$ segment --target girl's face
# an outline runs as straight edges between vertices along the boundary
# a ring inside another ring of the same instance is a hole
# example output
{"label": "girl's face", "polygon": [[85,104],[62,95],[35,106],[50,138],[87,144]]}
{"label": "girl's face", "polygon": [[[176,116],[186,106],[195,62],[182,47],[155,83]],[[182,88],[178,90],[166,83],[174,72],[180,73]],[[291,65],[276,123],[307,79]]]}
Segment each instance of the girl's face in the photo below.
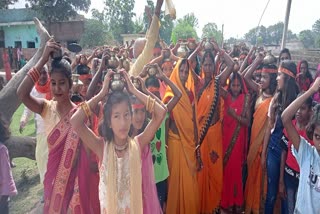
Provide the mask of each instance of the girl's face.
{"label": "girl's face", "polygon": [[238,79],[234,79],[231,83],[230,87],[231,91],[233,97],[238,97],[241,91],[241,85],[239,80]]}
{"label": "girl's face", "polygon": [[318,125],[317,125],[314,130],[313,137],[313,139],[314,145],[318,152],[320,151],[320,126]]}
{"label": "girl's face", "polygon": [[214,73],[215,69],[214,63],[213,62],[209,56],[207,56],[204,61],[202,67],[204,72],[205,78],[211,77],[209,78],[211,78]]}
{"label": "girl's face", "polygon": [[312,114],[312,110],[308,105],[304,103],[298,110],[295,115],[297,121],[300,123],[308,122]]}
{"label": "girl's face", "polygon": [[110,127],[113,131],[114,137],[120,140],[125,140],[128,136],[128,135],[132,121],[132,118],[130,110],[127,101],[123,101],[121,102],[113,105],[112,108],[111,114]]}
{"label": "girl's face", "polygon": [[187,63],[184,63],[180,65],[179,72],[179,77],[182,85],[186,85],[185,84],[188,78],[189,74],[189,70],[188,65]]}
{"label": "girl's face", "polygon": [[254,81],[259,84],[261,83],[261,72],[254,72],[253,77],[254,75]]}
{"label": "girl's face", "polygon": [[280,90],[284,89],[285,78],[285,74],[281,72],[278,72],[278,75],[276,79],[277,80],[277,84],[278,90]]}
{"label": "girl's face", "polygon": [[260,79],[261,85],[261,89],[264,90],[268,89],[270,85],[270,75],[268,73],[262,72],[261,75],[261,81]]}
{"label": "girl's face", "polygon": [[300,72],[304,75],[306,75],[307,69],[307,65],[305,63],[301,63],[300,68]]}
{"label": "girl's face", "polygon": [[142,128],[146,118],[146,112],[145,108],[135,108],[137,109],[133,109],[132,122],[132,126],[133,124],[134,129],[139,130]]}
{"label": "girl's face", "polygon": [[53,72],[50,77],[51,79],[51,92],[54,97],[57,101],[58,102],[62,102],[69,99],[70,91],[71,85],[70,87],[69,79],[61,72]]}
{"label": "girl's face", "polygon": [[166,76],[168,78],[170,78],[171,74],[173,70],[173,66],[172,63],[167,63],[162,66],[163,72]]}
{"label": "girl's face", "polygon": [[282,53],[280,56],[280,62],[284,61],[285,60],[290,60],[290,57],[288,53]]}
{"label": "girl's face", "polygon": [[80,58],[80,64],[85,65],[87,64],[87,60],[86,56],[82,55]]}

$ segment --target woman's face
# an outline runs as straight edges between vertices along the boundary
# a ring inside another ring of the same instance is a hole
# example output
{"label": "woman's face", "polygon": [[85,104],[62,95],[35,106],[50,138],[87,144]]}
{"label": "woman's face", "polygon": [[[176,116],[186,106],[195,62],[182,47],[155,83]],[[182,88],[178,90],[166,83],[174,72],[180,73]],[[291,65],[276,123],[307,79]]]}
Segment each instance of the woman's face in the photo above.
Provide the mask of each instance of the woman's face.
{"label": "woman's face", "polygon": [[173,66],[172,63],[168,62],[170,63],[166,63],[162,66],[163,72],[166,76],[166,77],[170,78],[171,74],[173,70]]}
{"label": "woman's face", "polygon": [[307,70],[307,66],[306,63],[301,63],[300,68],[300,72],[304,75],[306,75]]}
{"label": "woman's face", "polygon": [[254,81],[259,84],[261,83],[261,72],[255,72],[253,73]]}
{"label": "woman's face", "polygon": [[206,57],[203,63],[202,67],[204,72],[205,78],[212,77],[213,74],[214,76],[215,71],[215,67],[213,62],[209,56],[206,56]]}
{"label": "woman's face", "polygon": [[132,120],[132,124],[134,128],[134,129],[139,130],[142,128],[146,118],[146,109],[144,108],[136,108],[134,109],[133,110]]}
{"label": "woman's face", "polygon": [[304,103],[298,110],[295,115],[296,120],[300,123],[304,123],[309,121],[312,114],[312,110],[308,105]]}
{"label": "woman's face", "polygon": [[261,75],[261,81],[260,79],[261,83],[261,89],[264,90],[268,89],[270,85],[270,75],[268,73],[262,72]]}
{"label": "woman's face", "polygon": [[128,103],[125,100],[121,102],[113,105],[112,108],[111,114],[110,127],[112,130],[115,137],[121,140],[125,140],[128,136],[129,130],[130,132],[130,127],[132,122],[132,118]]}
{"label": "woman's face", "polygon": [[281,72],[278,72],[278,75],[276,79],[277,79],[277,86],[278,90],[283,90],[284,88],[285,78],[285,74]]}
{"label": "woman's face", "polygon": [[86,56],[82,55],[80,58],[80,64],[85,65],[87,64],[87,60]]}
{"label": "woman's face", "polygon": [[50,77],[51,79],[51,92],[53,96],[57,102],[62,102],[67,100],[70,99],[70,91],[71,85],[70,87],[69,79],[61,72],[53,72]]}
{"label": "woman's face", "polygon": [[186,63],[184,63],[180,65],[179,72],[179,77],[182,85],[186,85],[185,84],[187,81],[189,75],[189,71],[188,64]]}
{"label": "woman's face", "polygon": [[241,91],[241,85],[239,80],[238,79],[234,79],[231,84],[230,86],[231,92],[233,97],[238,97]]}
{"label": "woman's face", "polygon": [[312,138],[315,147],[319,153],[320,149],[320,126],[317,125],[314,130],[313,136],[313,140]]}
{"label": "woman's face", "polygon": [[280,58],[280,62],[284,61],[285,60],[291,60],[291,59],[288,53],[282,53],[279,58]]}

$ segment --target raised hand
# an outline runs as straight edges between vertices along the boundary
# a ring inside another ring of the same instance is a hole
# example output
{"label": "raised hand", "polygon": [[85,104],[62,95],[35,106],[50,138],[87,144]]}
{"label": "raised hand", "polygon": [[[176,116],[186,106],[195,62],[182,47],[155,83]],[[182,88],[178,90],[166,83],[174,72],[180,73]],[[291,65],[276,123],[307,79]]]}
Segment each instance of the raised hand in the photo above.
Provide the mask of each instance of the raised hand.
{"label": "raised hand", "polygon": [[53,38],[52,38],[48,40],[45,46],[42,56],[42,60],[46,62],[48,61],[50,56],[52,52],[59,51],[61,50],[61,45],[55,42]]}
{"label": "raised hand", "polygon": [[119,71],[120,73],[123,77],[126,83],[126,85],[125,83],[128,92],[132,94],[134,94],[134,91],[137,90],[130,79],[130,77],[128,73],[127,74],[126,70],[122,69]]}

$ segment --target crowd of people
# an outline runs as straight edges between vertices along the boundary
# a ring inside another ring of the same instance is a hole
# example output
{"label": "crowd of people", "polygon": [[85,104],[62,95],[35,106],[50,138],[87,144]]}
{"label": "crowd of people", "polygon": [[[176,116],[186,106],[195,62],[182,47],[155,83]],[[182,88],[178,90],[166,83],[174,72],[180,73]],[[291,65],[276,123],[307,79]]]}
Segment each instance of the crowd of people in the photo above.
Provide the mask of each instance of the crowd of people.
{"label": "crowd of people", "polygon": [[[159,15],[163,0],[158,0],[146,37],[125,45],[116,47],[97,47],[89,57],[80,53],[74,57],[63,53],[62,45],[51,39],[47,42],[40,60],[30,70],[18,88],[17,94],[26,107],[20,123],[21,133],[32,111],[36,113],[37,137],[36,159],[42,184],[44,188],[43,213],[166,213],[170,214],[185,213],[291,213],[320,213],[320,183],[320,104],[320,78],[311,74],[306,60],[301,60],[297,65],[292,61],[289,49],[283,49],[277,58],[270,52],[254,47],[235,48],[230,51],[220,48],[214,38],[207,38],[197,43],[193,38],[169,46],[159,39]],[[17,193],[12,176],[8,151],[3,143],[11,136],[8,128],[1,121],[0,132],[0,210],[8,213],[8,199]],[[185,44],[189,47],[184,52],[181,47]]]}

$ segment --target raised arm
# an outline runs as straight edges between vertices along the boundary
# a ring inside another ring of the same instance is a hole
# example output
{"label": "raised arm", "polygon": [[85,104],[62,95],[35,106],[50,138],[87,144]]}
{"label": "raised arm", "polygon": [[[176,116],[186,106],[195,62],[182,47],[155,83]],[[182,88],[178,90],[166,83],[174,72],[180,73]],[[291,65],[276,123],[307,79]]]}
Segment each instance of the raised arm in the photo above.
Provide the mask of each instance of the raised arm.
{"label": "raised arm", "polygon": [[261,63],[263,59],[263,57],[260,53],[255,60],[252,65],[248,70],[244,76],[244,80],[245,80],[247,86],[249,87],[254,91],[258,93],[260,89],[260,88],[259,84],[258,84],[252,80],[252,77],[253,73],[256,69]]}
{"label": "raised arm", "polygon": [[254,45],[250,50],[246,57],[245,58],[242,64],[241,65],[239,72],[241,74],[242,74],[244,70],[248,67],[248,60],[252,55],[256,49],[256,48]]}
{"label": "raised arm", "polygon": [[163,74],[162,70],[158,65],[158,71],[159,71],[157,75],[156,75],[159,79],[163,81],[171,88],[174,95],[169,101],[166,105],[168,112],[171,112],[173,109],[177,104],[181,98],[182,97],[182,93],[180,89],[168,78],[167,77],[167,76]]}
{"label": "raised arm", "polygon": [[[161,124],[165,116],[167,109],[165,108],[153,99],[152,99],[135,88],[130,80],[129,76],[126,72],[122,70],[121,72],[123,75],[126,81],[126,85],[127,89],[130,93],[134,95],[145,105],[152,115],[152,119],[151,120],[145,129],[141,134],[137,136],[137,140],[144,146],[150,143]],[[151,109],[148,109],[148,105],[149,107]]]}
{"label": "raised arm", "polygon": [[315,81],[313,85],[303,94],[293,101],[284,111],[281,116],[283,123],[284,127],[288,133],[288,137],[290,141],[294,146],[297,151],[299,150],[300,138],[300,136],[291,122],[293,117],[298,110],[308,98],[318,91],[320,86],[320,77],[318,77]]}
{"label": "raised arm", "polygon": [[109,71],[106,76],[104,81],[102,90],[95,96],[88,101],[81,104],[77,111],[75,113],[71,118],[71,123],[73,127],[84,144],[97,155],[100,161],[102,160],[103,154],[103,150],[104,144],[101,138],[95,134],[92,130],[88,128],[85,122],[88,118],[89,115],[91,111],[91,109],[95,109],[100,101],[103,99],[105,99],[108,93],[110,80],[113,73],[113,71]]}
{"label": "raised arm", "polygon": [[40,76],[40,72],[49,59],[50,53],[54,51],[57,51],[62,47],[52,39],[50,39],[46,44],[44,51],[41,58],[40,59],[37,63],[28,73],[21,83],[17,90],[17,94],[22,102],[32,111],[36,113],[41,114],[43,109],[44,101],[44,99],[42,99],[36,98],[30,95],[30,93],[36,81],[38,81],[38,80]]}
{"label": "raised arm", "polygon": [[224,61],[226,64],[227,65],[225,69],[218,75],[220,77],[220,81],[221,85],[225,85],[227,79],[233,71],[234,65],[234,63],[232,59],[229,55],[225,53],[225,51],[219,48],[218,44],[214,41],[213,42],[214,48],[218,54],[222,57],[223,57]]}

